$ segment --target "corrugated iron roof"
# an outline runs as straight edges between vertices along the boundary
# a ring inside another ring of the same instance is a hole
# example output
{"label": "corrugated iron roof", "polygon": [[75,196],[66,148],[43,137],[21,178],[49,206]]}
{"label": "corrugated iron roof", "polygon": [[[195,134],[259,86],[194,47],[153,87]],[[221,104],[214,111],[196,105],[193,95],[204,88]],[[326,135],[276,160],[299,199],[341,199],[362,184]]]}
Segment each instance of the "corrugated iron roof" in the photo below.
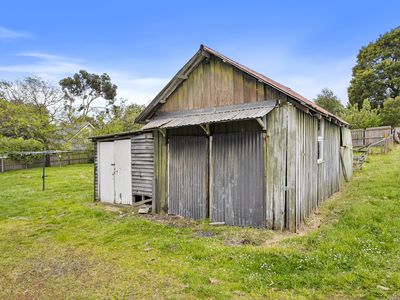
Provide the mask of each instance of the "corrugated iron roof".
{"label": "corrugated iron roof", "polygon": [[242,120],[259,118],[268,114],[276,106],[276,101],[263,101],[261,102],[244,104],[220,107],[216,107],[211,109],[191,110],[171,113],[162,113],[154,118],[142,128],[142,130],[160,128],[173,128],[185,126],[207,124],[228,121]]}
{"label": "corrugated iron roof", "polygon": [[125,136],[129,136],[138,135],[143,133],[148,132],[148,131],[142,129],[134,131],[129,131],[117,133],[108,134],[95,136],[92,136],[88,138],[94,141],[99,139],[110,138],[117,138]]}
{"label": "corrugated iron roof", "polygon": [[301,105],[312,109],[323,114],[323,115],[334,119],[343,124],[348,125],[348,123],[294,91],[288,87],[273,80],[249,68],[244,66],[214,50],[204,45],[201,45],[199,50],[171,80],[136,119],[136,122],[143,123],[154,114],[157,108],[180,84],[193,69],[204,59],[210,54],[215,56],[221,59],[225,62],[254,77],[260,81],[282,92],[297,101]]}

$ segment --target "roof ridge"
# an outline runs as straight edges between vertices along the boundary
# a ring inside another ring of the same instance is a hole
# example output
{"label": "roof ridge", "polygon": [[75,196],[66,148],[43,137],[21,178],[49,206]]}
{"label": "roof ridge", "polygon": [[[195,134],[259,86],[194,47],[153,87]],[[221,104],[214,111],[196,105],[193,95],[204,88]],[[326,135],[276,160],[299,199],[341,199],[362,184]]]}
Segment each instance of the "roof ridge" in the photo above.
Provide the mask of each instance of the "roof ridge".
{"label": "roof ridge", "polygon": [[290,88],[256,71],[241,64],[230,58],[203,44],[201,44],[199,49],[196,53],[178,72],[136,119],[136,121],[144,123],[149,115],[154,114],[154,111],[160,103],[164,103],[169,94],[179,86],[182,80],[187,77],[198,63],[202,61],[202,58],[208,57],[210,54],[216,56],[224,62],[228,63],[233,66],[255,78],[292,98],[304,106],[313,109],[326,116],[333,118],[343,124],[349,125],[348,123],[342,119],[311,101]]}
{"label": "roof ridge", "polygon": [[241,64],[221,53],[203,44],[200,47],[200,49],[208,52],[224,60],[229,62],[230,64],[235,66],[249,74],[260,79],[266,83],[278,89],[292,97],[296,99],[304,102],[309,105],[313,108],[325,114],[335,118],[341,122],[347,124],[348,123],[337,116],[318,105],[314,102],[308,99],[300,94],[289,87],[274,80],[252,69]]}

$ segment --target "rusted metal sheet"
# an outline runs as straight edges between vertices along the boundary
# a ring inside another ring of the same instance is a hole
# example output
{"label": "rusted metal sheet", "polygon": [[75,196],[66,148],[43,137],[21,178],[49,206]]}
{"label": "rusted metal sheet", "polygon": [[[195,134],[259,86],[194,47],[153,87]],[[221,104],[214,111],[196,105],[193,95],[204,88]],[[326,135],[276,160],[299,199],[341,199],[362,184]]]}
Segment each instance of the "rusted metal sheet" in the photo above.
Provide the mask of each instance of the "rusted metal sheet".
{"label": "rusted metal sheet", "polygon": [[163,113],[156,117],[142,128],[144,129],[157,128],[173,128],[185,126],[196,125],[228,121],[242,120],[260,118],[266,115],[275,108],[276,101],[263,101],[261,102],[217,107],[210,109],[193,110],[187,111],[168,113]]}
{"label": "rusted metal sheet", "polygon": [[207,137],[201,136],[171,136],[169,139],[169,156],[168,171],[169,175],[168,179],[169,183],[168,200],[168,213],[196,219],[203,219],[208,217],[208,206],[207,202],[208,194],[208,142]]}
{"label": "rusted metal sheet", "polygon": [[132,190],[133,196],[147,196],[151,197],[153,188],[154,168],[154,140],[152,132],[148,132],[132,136],[132,147],[131,145],[132,153]]}
{"label": "rusted metal sheet", "polygon": [[211,197],[211,218],[213,222],[224,222],[229,225],[253,227],[265,227],[265,191],[264,168],[264,141],[262,132],[245,132],[243,133],[217,134],[213,136],[211,162],[212,166]]}

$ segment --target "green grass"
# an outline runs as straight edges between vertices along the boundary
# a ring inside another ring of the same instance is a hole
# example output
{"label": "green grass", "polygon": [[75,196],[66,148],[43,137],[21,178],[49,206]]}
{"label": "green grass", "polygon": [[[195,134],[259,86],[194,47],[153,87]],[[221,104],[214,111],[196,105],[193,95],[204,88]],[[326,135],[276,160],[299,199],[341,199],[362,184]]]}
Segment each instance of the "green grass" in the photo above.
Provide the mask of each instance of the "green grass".
{"label": "green grass", "polygon": [[400,148],[396,148],[385,156],[371,155],[362,172],[356,173],[352,182],[346,185],[341,192],[323,204],[317,216],[323,220],[320,227],[300,235],[263,230],[226,227],[213,227],[205,222],[194,222],[168,217],[139,217],[133,209],[124,208],[119,211],[112,211],[92,202],[92,164],[48,169],[47,191],[41,192],[41,169],[0,173],[0,298],[11,299],[108,298],[113,299],[130,298],[170,299],[210,298],[222,299],[239,298],[341,298],[393,298],[400,295]]}

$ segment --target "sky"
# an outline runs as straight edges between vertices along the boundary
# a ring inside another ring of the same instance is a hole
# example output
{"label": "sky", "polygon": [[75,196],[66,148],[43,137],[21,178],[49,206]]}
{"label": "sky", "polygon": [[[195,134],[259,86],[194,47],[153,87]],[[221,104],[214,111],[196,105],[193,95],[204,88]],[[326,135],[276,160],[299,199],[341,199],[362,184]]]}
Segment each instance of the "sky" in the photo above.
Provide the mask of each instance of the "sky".
{"label": "sky", "polygon": [[199,48],[200,44],[204,44],[237,61],[291,88],[309,99],[314,99],[323,87],[330,88],[338,95],[343,103],[347,104],[347,89],[359,49],[378,38],[382,34],[400,25],[400,1],[341,0],[337,1],[188,1],[99,1],[84,0],[56,1],[13,1],[2,1],[0,24],[0,79],[14,80],[33,75],[39,76],[54,83],[83,69],[96,73],[108,73],[118,88],[118,97],[125,98],[131,103],[148,104],[163,87],[194,54]]}

